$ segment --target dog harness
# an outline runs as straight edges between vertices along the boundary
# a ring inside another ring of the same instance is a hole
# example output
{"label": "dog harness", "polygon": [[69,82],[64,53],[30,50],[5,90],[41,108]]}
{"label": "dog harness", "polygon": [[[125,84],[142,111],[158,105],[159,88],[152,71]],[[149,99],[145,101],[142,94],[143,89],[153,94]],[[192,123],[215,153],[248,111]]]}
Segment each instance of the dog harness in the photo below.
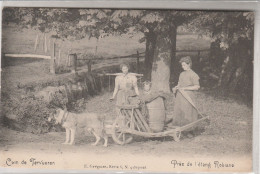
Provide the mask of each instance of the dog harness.
{"label": "dog harness", "polygon": [[62,118],[61,123],[62,124],[66,121],[69,114],[69,112],[64,112],[64,114]]}

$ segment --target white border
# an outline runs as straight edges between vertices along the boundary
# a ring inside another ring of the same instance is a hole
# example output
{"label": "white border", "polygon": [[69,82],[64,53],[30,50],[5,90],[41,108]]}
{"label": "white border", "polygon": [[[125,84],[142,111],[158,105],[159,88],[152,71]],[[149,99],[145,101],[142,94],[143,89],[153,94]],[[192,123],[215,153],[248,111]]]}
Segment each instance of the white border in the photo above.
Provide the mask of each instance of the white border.
{"label": "white border", "polygon": [[[255,24],[254,57],[254,82],[253,113],[254,117],[253,122],[253,130],[254,134],[253,139],[253,173],[260,173],[259,166],[260,161],[259,160],[259,140],[260,136],[259,133],[259,129],[260,121],[259,123],[260,109],[259,110],[260,102],[260,57],[259,53],[260,45],[260,5],[259,1],[223,1],[213,0],[209,1],[203,0],[192,1],[162,0],[159,1],[157,0],[103,0],[87,0],[83,1],[6,1],[0,2],[0,6],[2,7],[49,7],[84,8],[129,8],[142,9],[146,8],[153,9],[171,9],[210,10],[248,10],[255,11]],[[26,169],[0,169],[0,173],[40,173],[38,172],[45,173],[94,173],[78,170],[58,170],[48,170]],[[116,172],[119,173],[129,173],[127,172]],[[0,38],[1,38],[2,33],[0,28],[1,33]],[[108,173],[114,173],[112,172],[105,172]],[[101,171],[97,172],[101,174]],[[2,14],[2,9],[0,15]],[[1,47],[1,41],[0,44]]]}
{"label": "white border", "polygon": [[[257,8],[258,1],[245,0],[243,1],[231,1],[197,0],[198,1],[192,0],[182,0],[184,1],[178,0],[121,0],[82,0],[84,1],[3,1],[2,4],[4,6],[23,7],[60,7],[83,8],[127,8],[144,9],[142,8],[159,9],[161,8],[166,9],[204,9],[208,9],[212,10],[213,9],[217,10],[221,9],[232,10],[256,10]],[[50,6],[50,2],[51,2],[51,6]]]}

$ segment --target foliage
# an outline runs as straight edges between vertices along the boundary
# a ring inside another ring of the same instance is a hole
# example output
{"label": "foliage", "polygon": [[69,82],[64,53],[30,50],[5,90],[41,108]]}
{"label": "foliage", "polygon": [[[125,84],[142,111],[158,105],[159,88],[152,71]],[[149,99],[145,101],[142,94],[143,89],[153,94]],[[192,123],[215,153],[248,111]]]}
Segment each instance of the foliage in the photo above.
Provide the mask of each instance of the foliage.
{"label": "foliage", "polygon": [[220,40],[220,44],[222,49],[228,49],[231,44],[236,43],[237,43],[240,38],[245,38],[249,40],[253,40],[253,35],[254,29],[253,31],[254,21],[254,13],[252,12],[226,12],[228,11],[222,12],[206,12],[204,11],[195,19],[190,22],[188,26],[191,30],[196,31],[205,31],[203,32],[207,34],[212,37],[212,42],[215,41]]}
{"label": "foliage", "polygon": [[[20,124],[14,128],[17,129],[22,130],[27,132],[38,133],[42,133],[49,132],[49,131],[52,127],[53,126],[48,123],[48,116],[54,112],[54,107],[43,101],[35,98],[35,97],[31,95],[32,96],[27,95],[29,96],[25,96],[20,99],[12,97],[6,100],[4,106],[5,104],[5,113],[8,114],[12,113],[13,114],[17,116],[16,122]],[[10,111],[6,109],[8,108],[12,108],[12,110]]]}
{"label": "foliage", "polygon": [[81,39],[87,36],[97,38],[106,36],[109,34],[120,34],[127,33],[132,35],[138,32],[147,32],[154,29],[161,33],[167,30],[174,20],[174,25],[178,26],[185,22],[185,20],[193,18],[195,12],[166,10],[119,10],[97,9],[75,9],[69,8],[65,9],[61,8],[5,8],[3,14],[3,19],[4,23],[14,22],[23,28],[33,27],[32,28],[38,29],[42,32],[48,32],[55,31],[55,34],[59,37],[69,39]]}
{"label": "foliage", "polygon": [[[219,68],[219,77],[218,86],[223,88],[225,90],[242,95],[248,100],[252,100],[253,84],[253,63],[253,51],[254,29],[254,12],[226,12],[204,12],[197,18],[190,23],[193,29],[205,31],[212,39],[212,45],[216,45],[213,48],[218,51],[223,53],[222,56],[212,56],[217,60],[212,60],[218,64],[223,65],[220,67],[215,65],[215,68]],[[214,52],[213,49],[210,51]]]}

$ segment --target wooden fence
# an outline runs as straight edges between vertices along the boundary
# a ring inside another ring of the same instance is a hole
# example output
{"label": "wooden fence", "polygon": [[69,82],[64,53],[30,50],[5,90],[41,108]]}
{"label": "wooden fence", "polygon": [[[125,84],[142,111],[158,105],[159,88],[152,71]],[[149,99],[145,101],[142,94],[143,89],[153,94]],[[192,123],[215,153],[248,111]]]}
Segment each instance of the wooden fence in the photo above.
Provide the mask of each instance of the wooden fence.
{"label": "wooden fence", "polygon": [[[138,53],[140,52],[138,51],[134,54],[123,56],[119,56],[103,58],[94,58],[82,59],[77,58],[77,54],[69,54],[68,56],[68,60],[69,64],[68,65],[73,67],[72,70],[72,72],[76,72],[77,71],[77,67],[78,61],[86,61],[88,66],[88,71],[91,72],[93,61],[98,60],[105,60],[122,59],[130,59],[128,58],[136,59],[136,69],[138,74],[140,71],[140,59],[145,57],[145,52]],[[195,53],[198,62],[200,61],[201,53],[209,51],[209,49],[204,49],[202,50],[178,50],[177,49],[176,54],[181,53]]]}
{"label": "wooden fence", "polygon": [[69,62],[74,62],[76,63],[72,63],[73,69],[73,70],[75,69],[76,71],[77,67],[77,62],[81,60],[82,61],[86,61],[88,66],[88,71],[91,72],[91,67],[93,63],[93,61],[98,60],[106,60],[123,59],[127,59],[131,58],[132,59],[136,59],[137,71],[138,73],[140,69],[140,59],[145,57],[145,52],[139,53],[139,51],[136,52],[138,53],[124,56],[119,56],[104,58],[99,58],[83,59],[78,59],[76,54],[71,54],[68,56]]}

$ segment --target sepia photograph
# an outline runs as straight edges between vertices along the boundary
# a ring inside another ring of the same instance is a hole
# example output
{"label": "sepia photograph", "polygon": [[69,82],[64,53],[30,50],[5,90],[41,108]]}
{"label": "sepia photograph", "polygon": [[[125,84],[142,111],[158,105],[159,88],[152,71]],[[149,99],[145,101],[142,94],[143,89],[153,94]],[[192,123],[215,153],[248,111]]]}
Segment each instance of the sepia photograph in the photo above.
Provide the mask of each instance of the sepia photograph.
{"label": "sepia photograph", "polygon": [[41,169],[82,170],[88,172],[104,172],[108,171],[123,172],[239,172],[249,173],[253,171],[253,122],[254,32],[255,11],[246,10],[152,9],[80,8],[49,7],[2,7],[1,72],[0,146],[0,169]]}

